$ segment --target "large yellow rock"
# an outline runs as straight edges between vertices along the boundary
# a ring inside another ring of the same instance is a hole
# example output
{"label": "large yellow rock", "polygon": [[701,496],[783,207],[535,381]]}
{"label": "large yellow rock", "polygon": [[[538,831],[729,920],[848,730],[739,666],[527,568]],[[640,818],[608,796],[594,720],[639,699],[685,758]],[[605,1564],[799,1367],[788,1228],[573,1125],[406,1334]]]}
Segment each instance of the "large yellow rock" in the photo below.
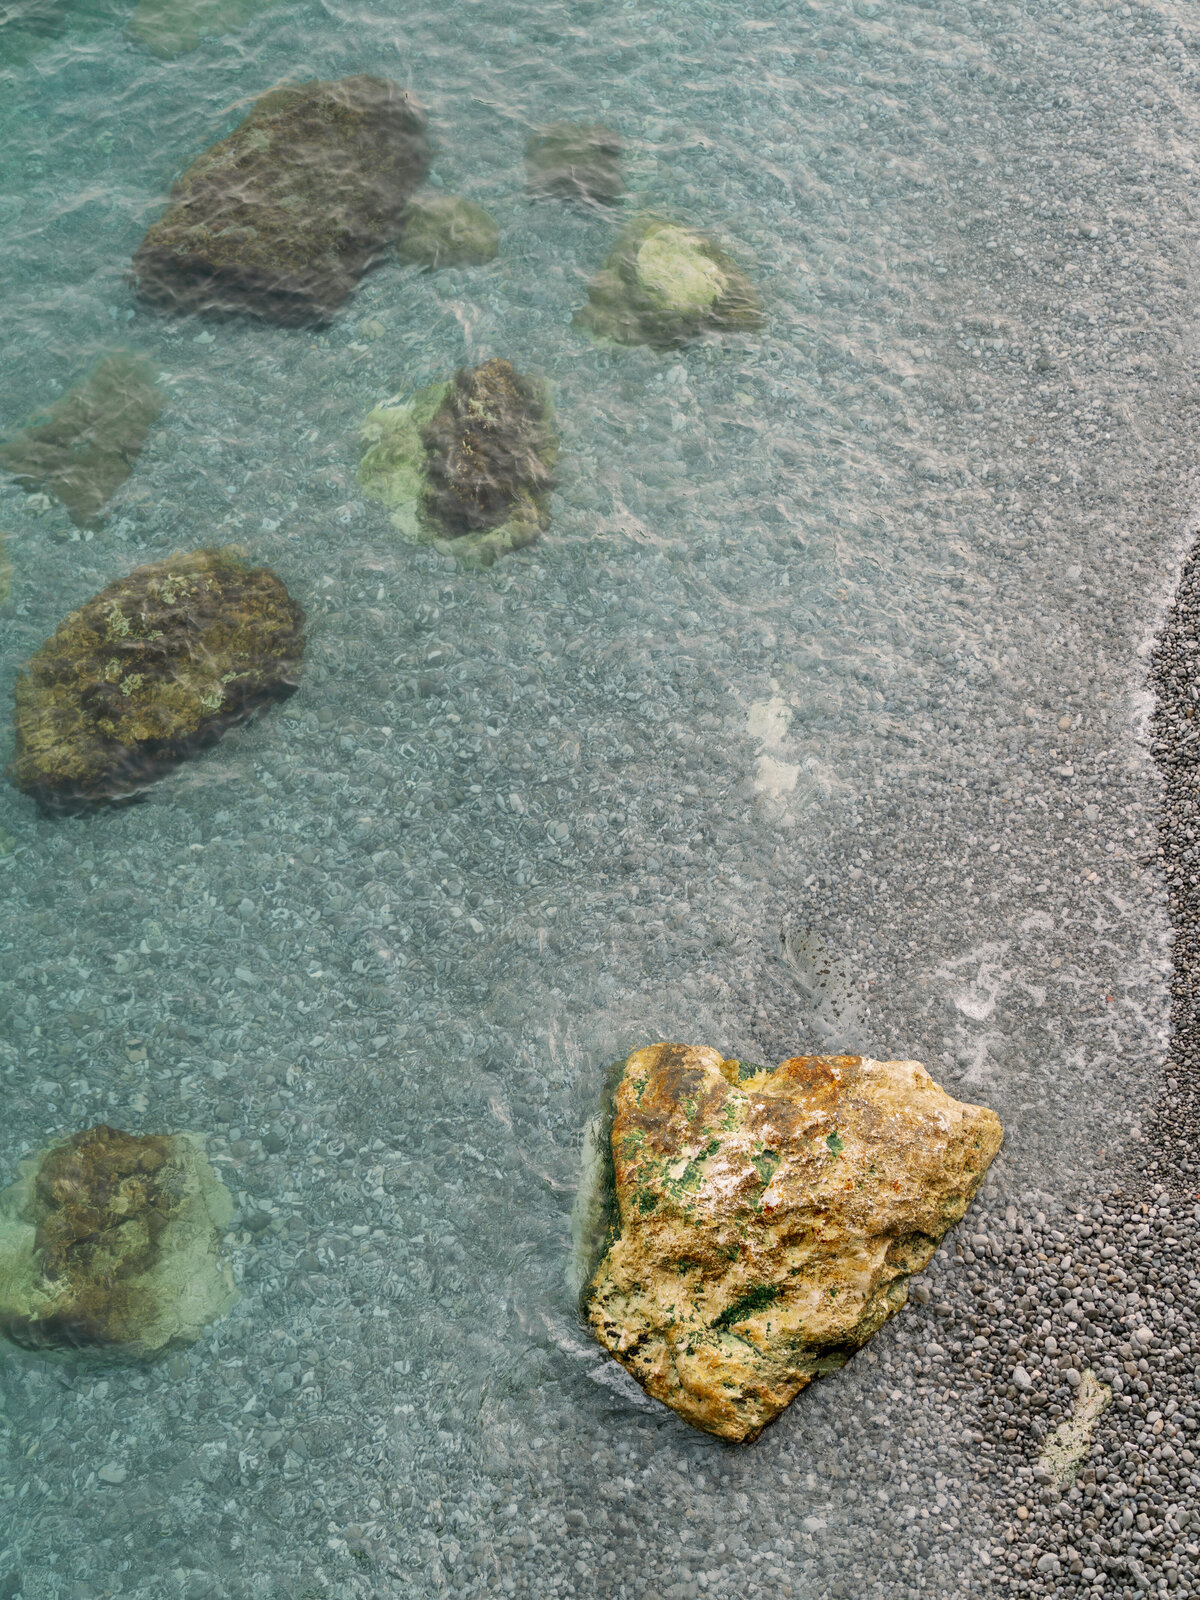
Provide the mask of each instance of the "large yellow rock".
{"label": "large yellow rock", "polygon": [[695,1426],[732,1441],[752,1440],[813,1378],[840,1367],[906,1302],[908,1277],[927,1263],[947,1229],[961,1218],[1002,1141],[1002,1125],[992,1110],[955,1101],[915,1062],[841,1056],[792,1058],[771,1072],[747,1067],[706,1047],[659,1043],[630,1055],[617,1084],[611,1143],[617,1216],[605,1251],[584,1294],[585,1311],[600,1341],[650,1393]]}

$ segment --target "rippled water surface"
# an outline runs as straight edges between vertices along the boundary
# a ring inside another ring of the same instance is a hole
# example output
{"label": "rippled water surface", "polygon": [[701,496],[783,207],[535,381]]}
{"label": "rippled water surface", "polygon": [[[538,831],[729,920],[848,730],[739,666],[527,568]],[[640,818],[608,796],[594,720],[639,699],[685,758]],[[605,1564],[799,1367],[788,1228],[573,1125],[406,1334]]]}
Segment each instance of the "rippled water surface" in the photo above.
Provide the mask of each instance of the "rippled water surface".
{"label": "rippled water surface", "polygon": [[[59,507],[0,486],[13,594],[0,615],[3,684],[67,610],[137,564],[202,544],[237,543],[278,572],[310,617],[300,692],[122,809],[48,821],[12,789],[0,794],[0,1166],[90,1123],[201,1132],[238,1205],[231,1245],[242,1298],[196,1347],[145,1369],[0,1356],[0,1596],[150,1597],[816,1595],[884,1590],[974,1593],[989,1505],[967,1432],[905,1368],[903,1315],[878,1337],[904,1405],[883,1441],[866,1426],[884,1367],[863,1358],[808,1393],[750,1450],[721,1447],[636,1395],[577,1321],[571,1221],[582,1139],[608,1062],[655,1038],[708,1043],[756,1061],[839,1044],[922,1059],[951,1092],[995,1106],[1009,1132],[983,1204],[1069,1205],[1081,1174],[1111,1159],[1148,1107],[1164,1025],[1165,918],[1149,871],[1154,787],[1140,746],[1141,646],[1174,569],[1196,440],[1192,203],[1200,26],[1185,5],[897,2],[269,4],[169,61],[126,35],[129,5],[80,2],[57,31],[0,31],[0,216],[4,256],[0,434],[67,390],[110,348],[133,347],[158,363],[168,400],[106,521],[82,534]],[[495,263],[431,274],[385,260],[324,330],[168,316],[134,300],[127,265],[174,177],[276,81],[367,72],[398,79],[429,112],[434,186],[478,201],[501,226]],[[356,484],[359,425],[374,404],[496,354],[552,381],[562,436],[552,524],[539,542],[481,574],[404,543]],[[571,323],[620,219],[525,197],[522,151],[530,131],[556,119],[603,120],[623,137],[630,199],[713,231],[752,271],[766,307],[767,330],[663,352],[595,347]],[[931,1575],[912,1525],[932,1471],[953,1557]]]}

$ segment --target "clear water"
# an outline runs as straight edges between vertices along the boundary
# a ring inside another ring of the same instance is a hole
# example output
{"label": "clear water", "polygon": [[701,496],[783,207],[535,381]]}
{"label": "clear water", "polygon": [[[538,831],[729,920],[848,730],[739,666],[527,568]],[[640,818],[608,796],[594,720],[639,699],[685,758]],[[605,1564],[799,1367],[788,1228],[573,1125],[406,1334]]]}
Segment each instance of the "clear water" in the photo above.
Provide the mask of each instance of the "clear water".
{"label": "clear water", "polygon": [[[960,1416],[906,1376],[903,1317],[845,1372],[810,1392],[750,1451],[724,1449],[638,1398],[586,1338],[572,1308],[571,1220],[582,1138],[607,1061],[657,1037],[706,1042],[759,1061],[836,1043],[922,1058],[954,1092],[995,1105],[1010,1131],[983,1205],[1065,1206],[1117,1153],[1150,1104],[1165,1024],[1165,915],[1146,861],[1155,791],[1139,742],[1143,644],[1176,566],[1193,451],[1195,22],[1183,5],[929,3],[449,4],[281,6],[169,63],[123,39],[123,7],[76,13],[61,36],[13,49],[0,73],[4,295],[0,432],[61,392],[113,343],[131,343],[161,364],[171,401],[105,525],[88,538],[5,482],[0,501],[15,589],[0,622],[4,682],[70,606],[144,559],[233,540],[276,569],[311,616],[309,663],[297,697],[117,812],[55,824],[7,789],[0,797],[2,1170],[51,1136],[93,1124],[201,1130],[240,1207],[231,1243],[243,1298],[199,1346],[145,1370],[0,1357],[0,1591],[41,1597],[778,1594],[818,1597],[867,1569],[901,1591],[972,1592],[991,1525]],[[368,71],[410,85],[430,112],[437,184],[488,206],[503,230],[493,266],[428,275],[385,263],[324,333],[166,318],[136,305],[125,270],[173,175],[279,79]],[[564,442],[553,524],[541,543],[479,576],[400,543],[355,486],[358,423],[376,401],[496,354],[553,380]],[[761,283],[769,331],[670,354],[592,348],[570,326],[614,225],[523,196],[523,140],[548,120],[601,117],[624,136],[635,196],[733,240]],[[910,1531],[934,1469],[950,1564],[932,1568]],[[891,1451],[862,1426],[893,1356]]]}

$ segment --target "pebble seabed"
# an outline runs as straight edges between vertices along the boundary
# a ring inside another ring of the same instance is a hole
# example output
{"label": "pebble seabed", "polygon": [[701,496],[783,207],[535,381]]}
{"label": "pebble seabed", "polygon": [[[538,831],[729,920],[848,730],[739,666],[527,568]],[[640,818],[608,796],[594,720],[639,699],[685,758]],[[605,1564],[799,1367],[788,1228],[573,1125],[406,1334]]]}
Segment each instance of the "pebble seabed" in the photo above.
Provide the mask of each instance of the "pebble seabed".
{"label": "pebble seabed", "polygon": [[[239,1206],[230,1237],[242,1298],[200,1344],[144,1369],[6,1354],[0,1367],[0,1596],[12,1600],[431,1600],[507,1596],[683,1600],[1199,1592],[1193,751],[1196,566],[1185,566],[1200,502],[1195,191],[1200,23],[1180,4],[765,4],[750,29],[712,9],[577,6],[547,42],[546,6],[415,4],[405,14],[404,58],[436,131],[434,186],[469,195],[498,217],[503,251],[478,277],[382,266],[320,335],[175,324],[135,306],[122,276],[156,196],[247,93],[294,72],[397,71],[393,22],[280,8],[178,67],[51,42],[0,98],[12,311],[6,333],[6,428],[75,379],[100,321],[153,354],[173,398],[101,530],[81,536],[59,510],[0,487],[14,585],[0,640],[4,681],[73,604],[131,565],[200,543],[239,540],[280,573],[313,620],[301,692],[124,811],[59,825],[0,797],[3,1170],[50,1137],[94,1122],[201,1131]],[[608,1061],[655,1037],[703,1041],[755,1061],[838,1044],[921,1058],[950,1092],[995,1106],[1009,1136],[973,1211],[934,1259],[910,1305],[843,1372],[808,1391],[750,1450],[726,1450],[633,1394],[582,1331],[564,1275],[580,1139]],[[379,399],[491,354],[517,355],[552,378],[565,442],[551,530],[484,578],[397,542],[354,487],[359,422]],[[672,353],[586,349],[569,325],[613,231],[603,218],[526,201],[520,150],[533,127],[600,114],[622,133],[638,198],[747,246],[768,313],[765,337]],[[1114,1389],[1072,1489],[1038,1481],[1037,1458],[1088,1368]]]}

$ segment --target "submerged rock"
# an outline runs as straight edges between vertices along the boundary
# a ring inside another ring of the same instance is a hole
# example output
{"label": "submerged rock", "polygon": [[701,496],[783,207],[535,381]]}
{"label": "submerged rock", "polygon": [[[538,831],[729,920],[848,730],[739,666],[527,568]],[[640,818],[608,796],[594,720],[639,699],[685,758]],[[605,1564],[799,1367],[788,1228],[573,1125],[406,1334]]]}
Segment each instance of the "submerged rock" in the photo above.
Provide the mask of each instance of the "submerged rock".
{"label": "submerged rock", "polygon": [[456,196],[419,196],[410,203],[396,253],[401,260],[432,268],[486,264],[495,258],[498,251],[499,231],[496,223],[487,211],[467,199]]}
{"label": "submerged rock", "polygon": [[34,416],[14,437],[0,444],[0,466],[29,491],[42,490],[61,502],[77,525],[85,526],[97,520],[120,485],[130,476],[149,429],[162,410],[163,398],[154,364],[146,357],[126,350],[107,354],[87,377],[45,411]]}
{"label": "submerged rock", "polygon": [[195,1340],[206,1325],[226,1312],[236,1296],[231,1269],[222,1252],[222,1238],[233,1216],[233,1200],[203,1154],[203,1140],[194,1135],[134,1135],[101,1125],[51,1146],[20,1164],[18,1180],[0,1195],[0,1331],[27,1349],[113,1348],[148,1356],[169,1344]]}
{"label": "submerged rock", "polygon": [[11,594],[13,571],[11,563],[7,555],[5,534],[0,533],[0,607],[4,606]]}
{"label": "submerged rock", "polygon": [[409,539],[426,541],[472,565],[487,566],[500,555],[531,543],[548,523],[557,439],[553,429],[553,408],[548,384],[520,376],[508,361],[494,358],[473,369],[461,369],[454,379],[419,390],[406,404],[377,407],[366,419],[362,435],[367,446],[358,472],[364,492],[392,509],[392,523]]}
{"label": "submerged rock", "polygon": [[839,1056],[793,1058],[772,1071],[747,1067],[705,1047],[658,1044],[629,1056],[617,1084],[611,1143],[616,1211],[611,1238],[584,1294],[585,1311],[599,1340],[649,1392],[697,1427],[732,1441],[752,1440],[814,1378],[841,1367],[906,1301],[908,1276],[926,1265],[946,1230],[961,1218],[1003,1139],[999,1120],[991,1110],[954,1101],[914,1062]]}
{"label": "submerged rock", "polygon": [[387,79],[359,76],[276,88],[258,100],[242,124],[193,163],[174,186],[168,211],[150,228],[133,259],[133,272],[141,295],[173,309],[252,312],[289,325],[325,320],[345,300],[364,271],[401,229],[408,199],[427,174],[428,154],[424,115],[411,95]]}
{"label": "submerged rock", "polygon": [[557,123],[530,138],[526,147],[526,166],[529,191],[534,195],[612,204],[624,195],[624,184],[620,166],[621,142],[614,132],[598,124]]}
{"label": "submerged rock", "polygon": [[195,50],[205,38],[215,37],[244,28],[259,11],[266,9],[275,0],[139,0],[126,26],[126,35],[161,59],[172,59]]}
{"label": "submerged rock", "polygon": [[111,584],[66,618],[19,674],[15,692],[15,752],[8,776],[49,813],[76,812],[130,795],[272,700],[286,698],[296,688],[304,645],[302,611],[273,572],[248,565],[242,552],[228,548],[195,551],[142,567]]}
{"label": "submerged rock", "polygon": [[642,217],[624,231],[589,287],[589,303],[577,314],[576,321],[595,337],[627,345],[676,346],[704,332],[756,331],[763,321],[759,298],[745,273],[723,250],[702,233],[660,217]]}
{"label": "submerged rock", "polygon": [[74,0],[0,0],[0,67],[17,66],[47,41],[61,35],[65,29]]}

